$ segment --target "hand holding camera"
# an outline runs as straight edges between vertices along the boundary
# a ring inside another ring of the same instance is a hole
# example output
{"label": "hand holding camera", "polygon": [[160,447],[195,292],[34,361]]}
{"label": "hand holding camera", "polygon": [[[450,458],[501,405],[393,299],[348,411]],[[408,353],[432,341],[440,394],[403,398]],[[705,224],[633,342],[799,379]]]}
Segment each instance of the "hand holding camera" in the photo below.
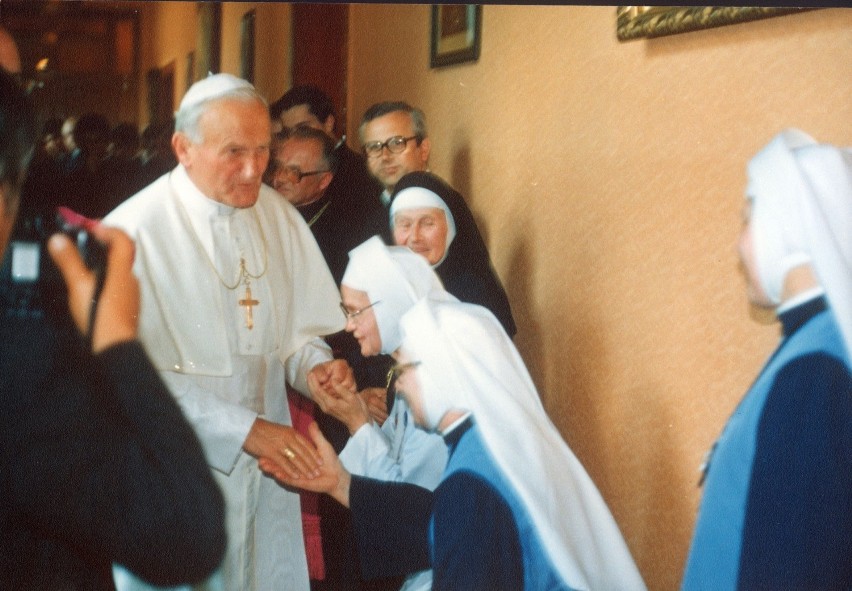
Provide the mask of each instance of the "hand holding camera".
{"label": "hand holding camera", "polygon": [[[71,225],[79,226],[78,232],[85,232],[88,240],[94,239],[105,254],[105,259],[99,263],[97,257],[87,256],[88,264],[66,232],[54,234],[48,241],[48,252],[60,271],[68,289],[68,303],[71,316],[76,326],[90,341],[93,353],[97,353],[113,345],[136,338],[138,324],[139,302],[139,291],[138,282],[132,272],[134,245],[130,238],[120,230],[103,226],[96,222],[78,216]],[[92,253],[94,244],[90,244],[86,254]]]}

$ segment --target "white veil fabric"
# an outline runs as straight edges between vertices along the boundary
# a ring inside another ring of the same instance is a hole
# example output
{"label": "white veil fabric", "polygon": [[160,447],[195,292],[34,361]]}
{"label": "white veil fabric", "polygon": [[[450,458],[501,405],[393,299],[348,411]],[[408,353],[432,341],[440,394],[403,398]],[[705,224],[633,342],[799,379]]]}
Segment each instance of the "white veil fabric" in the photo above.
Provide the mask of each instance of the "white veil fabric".
{"label": "white veil fabric", "polygon": [[617,524],[595,485],[548,417],[521,357],[499,322],[489,310],[477,305],[424,298],[402,318],[403,349],[412,361],[420,361],[416,373],[428,426],[434,429],[448,410],[455,409],[470,411],[494,460],[516,491],[531,516],[552,563],[571,588],[626,591],[646,588]]}
{"label": "white veil fabric", "polygon": [[457,233],[454,217],[448,205],[438,194],[424,187],[412,186],[399,191],[394,197],[389,209],[390,225],[392,231],[395,226],[395,216],[397,212],[413,209],[424,208],[439,209],[444,213],[447,225],[447,233],[443,255],[432,267],[437,267],[446,259],[451,244]]}
{"label": "white veil fabric", "polygon": [[805,262],[811,263],[839,324],[848,353],[852,356],[852,150],[819,143],[798,129],[786,129],[773,138],[748,164],[748,182],[746,197],[752,201],[752,229],[757,268],[764,291],[775,304],[779,303],[784,280],[789,270]]}
{"label": "white veil fabric", "polygon": [[374,236],[350,251],[348,264],[341,281],[342,285],[367,293],[374,310],[381,340],[381,354],[393,353],[401,343],[399,324],[400,318],[418,301],[431,293],[436,297],[456,299],[446,292],[440,280],[425,258],[402,246],[387,246],[378,236]]}

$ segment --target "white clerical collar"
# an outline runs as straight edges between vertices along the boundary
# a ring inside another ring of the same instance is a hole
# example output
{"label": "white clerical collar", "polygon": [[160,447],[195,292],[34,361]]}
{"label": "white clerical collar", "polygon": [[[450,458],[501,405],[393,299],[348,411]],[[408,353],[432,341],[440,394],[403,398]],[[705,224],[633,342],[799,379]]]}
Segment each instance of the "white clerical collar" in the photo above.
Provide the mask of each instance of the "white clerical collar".
{"label": "white clerical collar", "polygon": [[206,218],[212,215],[232,215],[237,208],[219,202],[206,196],[195,184],[189,176],[183,165],[178,165],[172,174],[173,182],[177,190],[177,193],[182,203],[190,213],[190,215],[196,214]]}
{"label": "white clerical collar", "polygon": [[446,437],[454,431],[461,425],[473,414],[469,411],[464,411],[462,415],[445,428],[443,429],[438,429],[439,433],[442,437]]}
{"label": "white clerical collar", "polygon": [[391,200],[391,196],[390,192],[386,189],[384,190],[383,190],[380,196],[381,201],[385,207],[389,207]]}
{"label": "white clerical collar", "polygon": [[194,183],[183,166],[179,165],[171,172],[171,180],[179,207],[185,211],[195,233],[210,257],[213,258],[214,244],[211,225],[215,220],[234,215],[239,209],[216,201],[203,194]]}

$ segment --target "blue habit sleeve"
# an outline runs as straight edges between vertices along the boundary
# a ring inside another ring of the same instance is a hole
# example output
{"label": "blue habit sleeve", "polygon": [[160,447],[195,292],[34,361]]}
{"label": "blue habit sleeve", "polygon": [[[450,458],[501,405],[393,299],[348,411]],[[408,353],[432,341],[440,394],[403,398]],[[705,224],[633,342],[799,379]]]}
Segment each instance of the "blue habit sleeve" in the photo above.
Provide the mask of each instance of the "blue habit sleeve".
{"label": "blue habit sleeve", "polygon": [[353,525],[363,578],[368,579],[405,575],[430,568],[428,534],[433,502],[433,492],[410,483],[382,481],[353,475],[350,490],[350,504]]}
{"label": "blue habit sleeve", "polygon": [[518,531],[511,510],[499,493],[486,481],[467,472],[457,472],[442,483],[436,491],[434,527],[434,568],[433,591],[518,591],[524,589],[524,580],[521,548]]}
{"label": "blue habit sleeve", "polygon": [[745,516],[742,553],[740,559],[738,588],[746,589],[852,589],[852,382],[849,370],[835,359],[824,355],[814,354],[796,359],[781,370],[774,382],[758,427],[756,452]]}

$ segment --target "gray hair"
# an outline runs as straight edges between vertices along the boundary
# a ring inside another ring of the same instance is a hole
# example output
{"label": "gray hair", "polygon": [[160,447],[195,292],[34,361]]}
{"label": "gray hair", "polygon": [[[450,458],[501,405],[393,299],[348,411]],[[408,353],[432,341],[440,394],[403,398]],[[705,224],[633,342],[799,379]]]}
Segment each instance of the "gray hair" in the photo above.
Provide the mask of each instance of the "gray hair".
{"label": "gray hair", "polygon": [[329,172],[336,173],[339,166],[340,159],[337,152],[335,143],[330,136],[323,131],[308,126],[302,125],[275,134],[274,137],[279,146],[290,139],[314,141],[321,146],[321,164],[325,166]]}
{"label": "gray hair", "polygon": [[180,132],[187,136],[192,142],[197,143],[203,140],[199,124],[199,120],[213,102],[224,100],[239,100],[247,102],[256,101],[262,104],[264,108],[268,110],[267,99],[252,87],[242,87],[230,90],[180,109],[175,114],[175,132]]}
{"label": "gray hair", "polygon": [[412,123],[413,133],[416,137],[416,141],[418,145],[428,136],[425,118],[423,111],[402,101],[387,101],[374,104],[366,110],[362,118],[359,128],[359,136],[362,143],[364,142],[364,131],[367,124],[377,118],[396,112],[403,112],[409,115]]}

